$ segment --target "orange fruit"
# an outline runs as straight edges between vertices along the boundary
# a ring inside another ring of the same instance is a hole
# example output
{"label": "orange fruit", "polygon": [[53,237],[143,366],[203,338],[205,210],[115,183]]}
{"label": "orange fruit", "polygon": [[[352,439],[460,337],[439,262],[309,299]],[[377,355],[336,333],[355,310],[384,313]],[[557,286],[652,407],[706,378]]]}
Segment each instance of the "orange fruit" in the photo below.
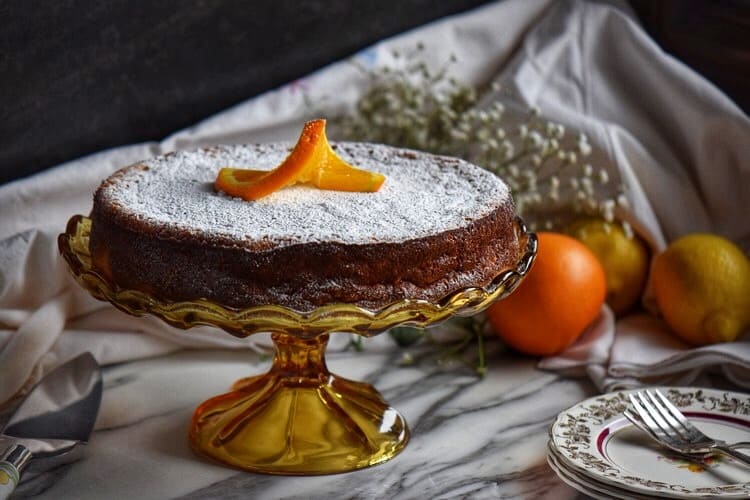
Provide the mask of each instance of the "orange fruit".
{"label": "orange fruit", "polygon": [[493,304],[487,311],[489,321],[493,328],[505,343],[519,351],[527,354],[547,356],[561,352],[576,340],[596,317],[605,299],[607,290],[605,272],[595,254],[579,241],[567,235],[549,232],[540,232],[537,257],[531,270],[515,291],[505,298]]}
{"label": "orange fruit", "polygon": [[323,118],[306,122],[297,143],[287,158],[278,166],[270,171],[230,168],[221,168],[214,185],[216,190],[249,201],[259,199],[289,185],[300,183],[307,183],[322,189],[343,191],[370,192],[377,191],[386,178],[381,174],[359,169],[349,164],[339,157],[329,144],[325,132],[326,122]]}

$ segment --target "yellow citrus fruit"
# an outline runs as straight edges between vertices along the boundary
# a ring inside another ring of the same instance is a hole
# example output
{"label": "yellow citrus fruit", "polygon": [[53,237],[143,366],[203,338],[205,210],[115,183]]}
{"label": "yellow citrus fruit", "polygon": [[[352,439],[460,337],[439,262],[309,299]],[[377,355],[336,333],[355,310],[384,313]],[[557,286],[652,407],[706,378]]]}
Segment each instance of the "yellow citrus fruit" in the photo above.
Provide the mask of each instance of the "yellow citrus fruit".
{"label": "yellow citrus fruit", "polygon": [[655,259],[652,271],[652,282],[657,305],[666,322],[677,335],[690,344],[697,345],[733,341],[746,328],[750,326],[750,262],[743,252],[728,239],[709,234],[690,234],[675,241]]}
{"label": "yellow citrus fruit", "polygon": [[607,291],[606,301],[617,316],[629,311],[639,300],[645,286],[649,268],[649,252],[645,243],[636,235],[627,234],[620,223],[614,222],[610,223],[600,218],[588,218],[573,223],[568,229],[568,233],[586,245],[597,257],[605,270]]}

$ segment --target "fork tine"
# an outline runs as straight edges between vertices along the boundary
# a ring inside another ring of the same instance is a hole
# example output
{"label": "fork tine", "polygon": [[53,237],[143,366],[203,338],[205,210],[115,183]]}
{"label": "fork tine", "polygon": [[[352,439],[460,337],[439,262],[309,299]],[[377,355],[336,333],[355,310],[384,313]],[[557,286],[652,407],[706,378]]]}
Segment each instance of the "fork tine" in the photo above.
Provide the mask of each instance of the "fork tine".
{"label": "fork tine", "polygon": [[[636,392],[628,395],[631,402],[637,413],[654,436],[658,437],[664,445],[681,453],[706,453],[717,451],[729,456],[742,463],[750,466],[750,456],[739,452],[723,441],[712,439],[706,436],[698,428],[694,429],[702,438],[695,440],[686,440],[677,429],[670,427],[664,418],[681,422],[684,418],[679,411],[670,404],[665,407],[657,398],[666,399],[663,395],[655,396],[648,392]],[[670,407],[679,414],[680,418],[670,413],[668,417],[666,413],[670,412]],[[682,425],[682,429],[688,429],[693,425],[692,424]]]}
{"label": "fork tine", "polygon": [[665,407],[687,433],[690,438],[695,440],[700,439],[709,439],[706,435],[691,423],[682,413],[682,412],[673,405],[666,396],[657,389],[654,391]]}
{"label": "fork tine", "polygon": [[665,431],[652,417],[650,413],[637,398],[638,393],[632,393],[628,395],[631,403],[643,422],[651,431],[654,434],[663,441],[668,442],[671,440],[669,436]]}
{"label": "fork tine", "polygon": [[[623,412],[624,416],[637,428],[639,429],[647,435],[653,440],[662,446],[666,445],[662,436],[662,434],[658,434],[652,431],[644,422],[640,417],[637,412],[635,412],[629,408],[626,408]],[[684,459],[699,465],[704,465],[702,454],[693,455],[679,451],[675,448],[671,448],[673,453],[678,455]]]}
{"label": "fork tine", "polygon": [[653,431],[643,420],[636,411],[631,410],[630,408],[626,408],[623,413],[624,415],[633,425],[641,430],[654,440],[660,443],[663,442],[659,434]]}
{"label": "fork tine", "polygon": [[646,395],[642,392],[638,392],[636,396],[639,400],[645,411],[649,416],[662,430],[665,434],[670,435],[671,433],[671,428],[669,424],[664,420],[660,413],[651,403]]}
{"label": "fork tine", "polygon": [[624,416],[636,427],[640,429],[647,434],[653,439],[661,443],[658,435],[652,431],[650,427],[646,425],[642,418],[634,411],[627,407],[623,412]]}
{"label": "fork tine", "polygon": [[653,406],[669,427],[681,437],[684,439],[690,440],[692,437],[681,421],[674,416],[669,408],[665,407],[662,401],[657,398],[652,391],[646,390],[646,395],[650,400]]}

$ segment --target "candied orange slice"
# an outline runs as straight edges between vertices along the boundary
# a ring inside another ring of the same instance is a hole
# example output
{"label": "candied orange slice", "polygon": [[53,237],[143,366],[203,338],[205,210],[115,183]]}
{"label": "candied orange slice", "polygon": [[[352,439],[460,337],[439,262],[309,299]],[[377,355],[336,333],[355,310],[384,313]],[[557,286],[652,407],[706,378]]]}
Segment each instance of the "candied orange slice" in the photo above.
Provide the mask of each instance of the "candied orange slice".
{"label": "candied orange slice", "polygon": [[215,189],[248,201],[259,199],[289,185],[300,183],[311,184],[321,189],[356,192],[373,192],[378,190],[386,179],[383,175],[354,167],[343,160],[332,148],[328,142],[325,132],[326,121],[322,119],[306,122],[301,134],[293,150],[281,164],[271,171],[229,168],[221,168],[214,185]]}

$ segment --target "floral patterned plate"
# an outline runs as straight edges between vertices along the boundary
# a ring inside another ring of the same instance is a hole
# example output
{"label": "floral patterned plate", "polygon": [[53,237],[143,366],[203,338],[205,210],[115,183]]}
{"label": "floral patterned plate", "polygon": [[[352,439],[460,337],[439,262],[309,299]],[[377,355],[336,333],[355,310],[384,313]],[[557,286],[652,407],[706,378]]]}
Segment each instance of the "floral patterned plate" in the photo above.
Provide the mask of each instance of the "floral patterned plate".
{"label": "floral patterned plate", "polygon": [[[607,486],[617,488],[607,493],[611,496],[634,494],[638,495],[683,498],[719,497],[724,498],[750,498],[750,468],[719,455],[709,457],[701,461],[688,461],[661,447],[629,422],[621,413],[629,404],[627,390],[598,396],[582,402],[561,413],[550,428],[550,451],[558,468],[564,469],[568,480],[586,484],[590,487]],[[659,388],[662,392],[708,435],[731,442],[750,440],[750,395],[711,389],[685,388]]]}
{"label": "floral patterned plate", "polygon": [[547,455],[547,460],[548,464],[563,482],[583,493],[591,497],[602,500],[620,499],[625,500],[643,500],[651,498],[635,494],[627,490],[611,485],[593,480],[572,470],[567,469],[566,466],[561,463],[556,451],[549,447]]}

